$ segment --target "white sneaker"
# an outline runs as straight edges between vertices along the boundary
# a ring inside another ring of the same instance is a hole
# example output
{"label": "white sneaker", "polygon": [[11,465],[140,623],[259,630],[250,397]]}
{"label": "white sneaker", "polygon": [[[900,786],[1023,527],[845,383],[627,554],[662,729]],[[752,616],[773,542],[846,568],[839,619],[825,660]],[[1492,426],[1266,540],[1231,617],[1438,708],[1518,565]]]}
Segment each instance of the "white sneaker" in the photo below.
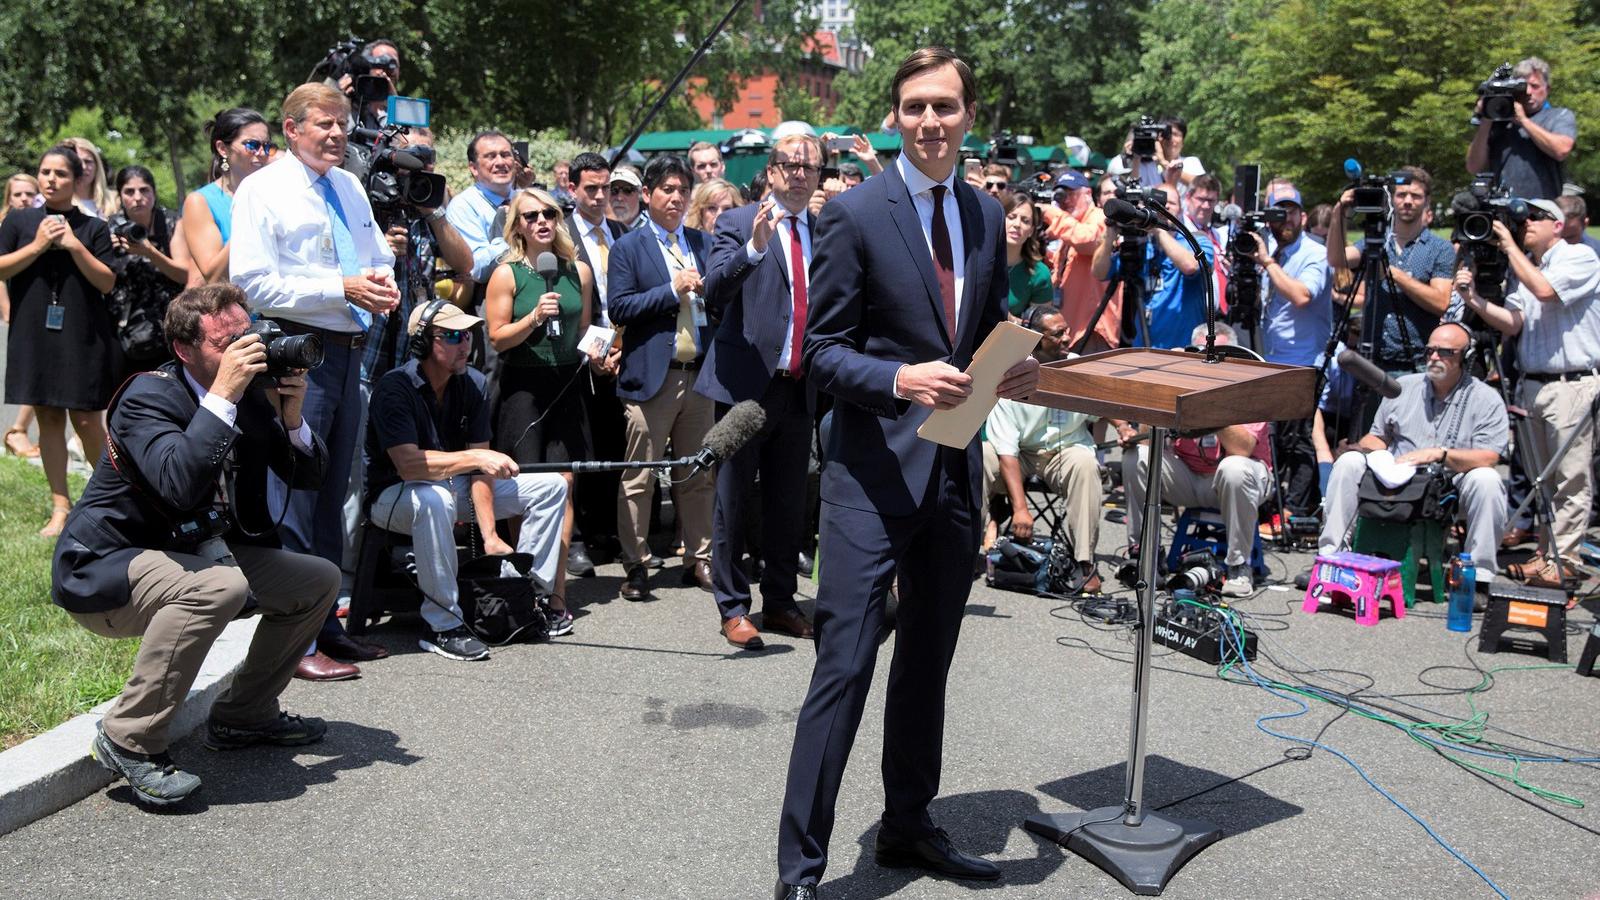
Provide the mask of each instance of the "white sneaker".
{"label": "white sneaker", "polygon": [[1227,576],[1223,583],[1221,592],[1224,596],[1237,598],[1251,596],[1255,591],[1250,569],[1247,565],[1229,566]]}

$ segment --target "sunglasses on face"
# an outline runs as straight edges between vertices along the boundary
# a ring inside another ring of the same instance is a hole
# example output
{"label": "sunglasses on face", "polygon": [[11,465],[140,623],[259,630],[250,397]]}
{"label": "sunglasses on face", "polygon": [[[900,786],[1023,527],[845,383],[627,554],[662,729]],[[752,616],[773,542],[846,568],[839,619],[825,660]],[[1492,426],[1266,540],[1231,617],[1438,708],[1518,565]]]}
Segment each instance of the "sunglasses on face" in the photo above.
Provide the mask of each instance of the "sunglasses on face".
{"label": "sunglasses on face", "polygon": [[520,214],[522,220],[529,225],[533,224],[541,219],[556,222],[560,220],[560,213],[554,209],[542,208],[535,210],[525,211]]}
{"label": "sunglasses on face", "polygon": [[1456,358],[1461,354],[1462,350],[1457,348],[1438,346],[1425,346],[1425,357],[1435,355],[1439,356],[1442,360],[1448,360]]}
{"label": "sunglasses on face", "polygon": [[1008,183],[1004,181],[990,181],[985,183],[985,189],[990,191],[1005,190],[1007,187]]}
{"label": "sunglasses on face", "polygon": [[452,346],[458,345],[465,341],[470,340],[472,332],[463,330],[442,330],[437,332],[438,339],[445,344]]}
{"label": "sunglasses on face", "polygon": [[246,151],[253,154],[257,154],[274,151],[278,148],[275,143],[268,141],[265,142],[248,138],[240,143]]}
{"label": "sunglasses on face", "polygon": [[624,195],[632,195],[638,193],[638,189],[628,185],[613,184],[611,188],[612,193]]}

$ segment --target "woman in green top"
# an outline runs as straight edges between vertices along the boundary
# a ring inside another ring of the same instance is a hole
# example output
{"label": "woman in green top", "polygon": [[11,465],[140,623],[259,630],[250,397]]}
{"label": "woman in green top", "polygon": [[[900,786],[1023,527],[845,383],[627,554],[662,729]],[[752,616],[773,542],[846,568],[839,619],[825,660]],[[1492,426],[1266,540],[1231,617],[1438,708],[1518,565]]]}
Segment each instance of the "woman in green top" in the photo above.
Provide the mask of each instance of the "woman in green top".
{"label": "woman in green top", "polygon": [[[590,324],[593,276],[589,266],[577,258],[575,245],[564,227],[560,207],[551,195],[540,189],[524,189],[508,203],[504,237],[508,248],[486,286],[485,315],[489,342],[499,354],[500,365],[495,376],[494,447],[520,462],[567,462],[591,459],[592,444],[580,380],[592,359],[577,346]],[[554,583],[565,584],[565,565],[573,527],[574,477],[565,472],[568,489],[559,568]],[[558,272],[550,290],[535,267],[542,253],[554,254]],[[564,596],[554,595],[549,602],[555,614],[567,616]],[[559,322],[559,335],[550,335],[551,320]]]}
{"label": "woman in green top", "polygon": [[1049,269],[1043,261],[1044,249],[1041,238],[1043,227],[1032,198],[1022,191],[1014,191],[1004,203],[1009,289],[1008,303],[1010,315],[1020,319],[1030,306],[1050,303],[1053,297]]}

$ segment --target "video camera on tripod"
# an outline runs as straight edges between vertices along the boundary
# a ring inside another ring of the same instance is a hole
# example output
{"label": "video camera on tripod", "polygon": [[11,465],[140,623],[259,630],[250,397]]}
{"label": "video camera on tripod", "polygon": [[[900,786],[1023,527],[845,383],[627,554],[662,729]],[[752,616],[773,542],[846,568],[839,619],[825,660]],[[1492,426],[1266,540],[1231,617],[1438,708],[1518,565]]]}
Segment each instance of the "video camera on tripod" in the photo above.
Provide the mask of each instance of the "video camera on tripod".
{"label": "video camera on tripod", "polygon": [[1256,259],[1257,250],[1263,238],[1261,233],[1268,224],[1286,222],[1287,212],[1280,208],[1242,210],[1231,204],[1224,212],[1224,219],[1229,222],[1229,235],[1226,247],[1231,269],[1225,292],[1227,308],[1226,320],[1231,324],[1254,327],[1260,313],[1261,275]]}
{"label": "video camera on tripod", "polygon": [[1530,213],[1526,201],[1511,196],[1509,190],[1500,186],[1492,173],[1481,173],[1475,176],[1469,189],[1456,194],[1452,199],[1450,209],[1455,225],[1451,239],[1458,244],[1462,257],[1470,261],[1474,279],[1474,288],[1480,297],[1498,302],[1503,298],[1509,260],[1501,249],[1493,229],[1494,221],[1501,221],[1518,239]]}

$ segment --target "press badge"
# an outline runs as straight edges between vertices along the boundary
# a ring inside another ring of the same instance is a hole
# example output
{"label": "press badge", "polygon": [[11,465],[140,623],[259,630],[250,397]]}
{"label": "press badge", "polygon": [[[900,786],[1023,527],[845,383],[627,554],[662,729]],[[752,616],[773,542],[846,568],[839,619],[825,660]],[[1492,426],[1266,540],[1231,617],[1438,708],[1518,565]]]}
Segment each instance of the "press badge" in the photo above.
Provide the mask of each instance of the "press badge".
{"label": "press badge", "polygon": [[691,308],[693,324],[697,328],[702,328],[708,326],[708,320],[705,308],[704,298],[698,294],[691,294]]}
{"label": "press badge", "polygon": [[1218,438],[1216,434],[1210,434],[1203,436],[1200,440],[1200,447],[1207,449],[1214,449],[1218,444]]}
{"label": "press badge", "polygon": [[60,331],[64,329],[65,307],[62,305],[53,303],[47,306],[46,313],[46,328],[51,331]]}
{"label": "press badge", "polygon": [[331,229],[323,232],[319,240],[319,255],[322,263],[331,266],[337,264],[337,254]]}

